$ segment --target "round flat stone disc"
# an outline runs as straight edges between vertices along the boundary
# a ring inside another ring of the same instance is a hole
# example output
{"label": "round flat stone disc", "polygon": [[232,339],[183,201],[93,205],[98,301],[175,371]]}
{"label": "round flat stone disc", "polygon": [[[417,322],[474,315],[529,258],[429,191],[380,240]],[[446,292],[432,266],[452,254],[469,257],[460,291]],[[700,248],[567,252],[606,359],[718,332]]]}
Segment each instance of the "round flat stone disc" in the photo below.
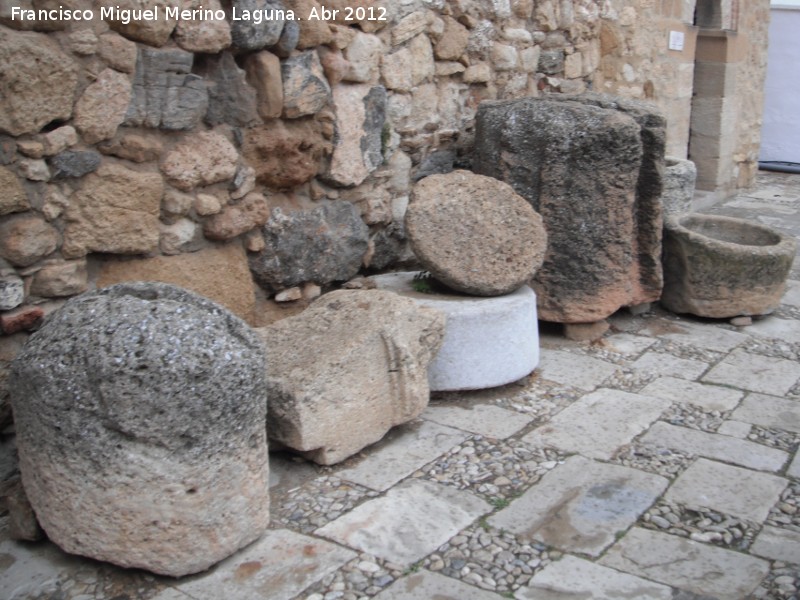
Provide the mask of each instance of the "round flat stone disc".
{"label": "round flat stone disc", "polygon": [[413,251],[424,268],[438,280],[456,291],[479,296],[498,296],[512,292],[530,280],[542,264],[547,246],[547,237],[540,215],[507,184],[496,179],[460,170],[449,173],[426,177],[414,186],[405,219],[407,235]]}

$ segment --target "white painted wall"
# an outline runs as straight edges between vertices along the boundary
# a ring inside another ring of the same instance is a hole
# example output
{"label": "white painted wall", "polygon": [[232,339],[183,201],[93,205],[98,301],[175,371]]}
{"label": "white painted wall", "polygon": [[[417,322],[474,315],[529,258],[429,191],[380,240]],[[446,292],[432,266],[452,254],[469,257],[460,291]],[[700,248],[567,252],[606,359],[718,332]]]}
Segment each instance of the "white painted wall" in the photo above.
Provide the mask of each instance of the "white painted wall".
{"label": "white painted wall", "polygon": [[765,88],[765,103],[760,156],[760,161],[776,161],[800,163],[800,35],[800,0],[778,0],[772,2],[771,19],[769,34],[768,64]]}

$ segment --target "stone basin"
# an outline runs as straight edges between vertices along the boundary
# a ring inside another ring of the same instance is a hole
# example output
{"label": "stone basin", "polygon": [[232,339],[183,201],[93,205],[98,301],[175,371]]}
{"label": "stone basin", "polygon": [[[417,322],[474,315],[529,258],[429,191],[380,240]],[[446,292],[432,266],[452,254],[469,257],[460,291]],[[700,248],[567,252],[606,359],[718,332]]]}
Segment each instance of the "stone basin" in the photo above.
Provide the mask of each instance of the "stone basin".
{"label": "stone basin", "polygon": [[764,225],[736,218],[713,215],[685,214],[665,216],[663,247],[664,285],[661,302],[667,309],[677,313],[688,313],[703,317],[726,318],[742,315],[762,315],[771,313],[777,308],[783,295],[796,250],[796,239]]}

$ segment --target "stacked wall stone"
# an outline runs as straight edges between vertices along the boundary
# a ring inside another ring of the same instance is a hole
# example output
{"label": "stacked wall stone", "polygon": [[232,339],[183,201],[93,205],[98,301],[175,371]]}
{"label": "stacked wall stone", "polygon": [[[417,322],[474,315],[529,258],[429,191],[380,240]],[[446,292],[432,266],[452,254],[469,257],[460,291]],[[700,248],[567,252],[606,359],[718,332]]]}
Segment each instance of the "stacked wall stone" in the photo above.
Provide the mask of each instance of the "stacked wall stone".
{"label": "stacked wall stone", "polygon": [[[224,305],[256,326],[292,312],[274,310],[272,299],[308,298],[359,271],[389,268],[411,258],[402,224],[411,184],[427,175],[470,166],[476,110],[482,101],[594,90],[656,101],[668,117],[668,153],[686,157],[694,0],[328,0],[245,0],[190,2],[159,0],[107,2],[76,0],[63,8],[93,10],[94,20],[19,20],[11,8],[58,8],[49,2],[4,3],[0,11],[0,304],[0,391],[5,387],[5,366],[40,318],[73,294],[123,281],[146,278],[186,286]],[[740,5],[738,27],[752,51],[738,72],[739,116],[734,185],[745,185],[753,175],[759,130],[760,83],[764,66],[767,0]],[[316,230],[324,231],[323,261],[309,253],[308,261],[281,259],[283,249],[299,248]],[[160,8],[159,20],[100,19],[100,8]],[[165,19],[166,8],[200,8],[227,11],[227,19]],[[231,19],[233,11],[263,9],[274,17],[261,23]],[[684,52],[665,52],[669,29],[688,34]],[[323,6],[340,12],[325,21],[306,18]],[[364,8],[363,20],[346,20],[347,8]]]}

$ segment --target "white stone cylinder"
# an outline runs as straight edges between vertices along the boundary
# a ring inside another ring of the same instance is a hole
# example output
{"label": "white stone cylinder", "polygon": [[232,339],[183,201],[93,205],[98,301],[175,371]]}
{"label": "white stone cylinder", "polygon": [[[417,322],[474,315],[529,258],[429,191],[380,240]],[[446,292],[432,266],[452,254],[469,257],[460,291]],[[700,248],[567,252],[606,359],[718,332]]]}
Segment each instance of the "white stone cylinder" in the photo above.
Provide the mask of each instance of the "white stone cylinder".
{"label": "white stone cylinder", "polygon": [[421,305],[434,308],[446,314],[447,319],[442,347],[428,370],[430,391],[448,391],[489,388],[511,383],[531,373],[539,363],[538,324],[535,293],[530,287],[524,286],[507,295],[494,297],[476,297],[459,294],[421,293],[413,290],[414,272],[400,272],[371,277],[379,289],[390,290],[415,300]]}

